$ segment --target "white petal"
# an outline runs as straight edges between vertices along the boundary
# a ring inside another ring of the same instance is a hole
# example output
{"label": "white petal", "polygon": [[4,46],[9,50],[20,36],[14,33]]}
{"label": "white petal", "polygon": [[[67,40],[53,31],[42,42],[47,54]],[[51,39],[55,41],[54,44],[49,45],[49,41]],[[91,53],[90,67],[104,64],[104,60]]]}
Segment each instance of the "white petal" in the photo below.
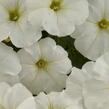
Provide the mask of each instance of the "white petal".
{"label": "white petal", "polygon": [[[37,94],[42,91],[45,91],[46,93],[50,92],[54,90],[58,90],[56,89],[59,88],[55,82],[54,80],[53,82],[53,77],[52,79],[48,72],[41,70],[37,73],[37,74],[35,79],[32,81],[28,81],[28,83],[27,85],[25,81],[25,83],[29,89],[30,89],[32,93],[36,95]],[[45,87],[45,83],[46,81],[46,85]]]}
{"label": "white petal", "polygon": [[20,51],[19,49],[18,55],[22,64],[33,65],[34,65],[35,61],[34,58],[30,55],[32,54],[30,54],[23,49],[21,49]]}
{"label": "white petal", "polygon": [[[67,15],[61,13],[61,11],[59,14],[54,12],[55,11],[49,10],[48,11],[46,14],[42,25],[43,25],[44,29],[50,34],[60,36],[58,37],[69,35],[72,33],[73,33],[74,29],[75,29],[74,24],[74,22],[72,25],[73,20],[71,23],[71,20],[70,22],[71,18],[64,17]],[[69,18],[70,20],[68,21]]]}
{"label": "white petal", "polygon": [[46,13],[44,17],[45,17],[43,20],[42,24],[44,29],[45,30],[50,34],[54,35],[58,35],[59,37],[59,31],[57,23],[58,25],[58,19],[56,13],[52,10],[48,9],[47,11],[46,9]]}
{"label": "white petal", "polygon": [[95,23],[101,20],[104,16],[105,2],[105,0],[88,0],[89,4],[89,16],[88,20],[94,23]]}
{"label": "white petal", "polygon": [[89,72],[93,71],[93,68],[95,64],[96,63],[92,61],[88,61],[90,62],[85,63],[82,68],[83,71]]}
{"label": "white petal", "polygon": [[6,21],[2,21],[1,25],[0,26],[0,41],[2,41],[9,37],[10,35],[10,27],[8,22]]}
{"label": "white petal", "polygon": [[31,54],[32,58],[37,62],[41,57],[41,51],[39,45],[39,43],[37,43],[33,44],[33,45],[26,48],[25,49],[26,52],[30,54]]}
{"label": "white petal", "polygon": [[[87,37],[85,36],[89,37],[87,36],[92,36],[92,38],[96,35],[98,28],[95,23],[94,23],[87,21],[85,23],[77,27],[75,31],[71,36],[74,38],[78,39],[82,37]],[[83,29],[83,27],[84,27],[84,28]]]}
{"label": "white petal", "polygon": [[[28,78],[28,74],[27,77],[23,78],[23,84],[24,84],[30,89],[32,93],[36,95],[37,94],[42,91],[46,92],[47,93],[53,91],[60,91],[65,87],[65,83],[66,75],[59,74],[57,73],[53,75],[54,74],[49,74],[51,73],[43,70],[39,70],[35,78],[33,79],[35,80],[26,79]],[[56,81],[59,80],[62,79],[62,83],[61,81]],[[45,87],[45,83],[46,81],[46,85]]]}
{"label": "white petal", "polygon": [[[58,35],[59,37],[63,36],[70,35],[74,32],[75,28],[75,24],[78,24],[76,23],[75,23],[73,19],[73,14],[71,17],[71,10],[66,10],[66,11],[61,13],[60,11],[59,15],[57,12],[57,24],[56,22],[59,32],[59,33],[55,35]],[[64,10],[63,9],[63,11],[64,11]],[[70,15],[69,16],[69,14],[70,14]]]}
{"label": "white petal", "polygon": [[0,20],[0,41],[2,41],[8,37],[9,35],[10,37],[10,31],[11,33],[10,29],[11,30],[10,26],[9,15],[7,10],[8,6],[9,8],[11,3],[11,7],[15,2],[13,1],[12,3],[12,0],[9,0],[8,2],[5,0],[4,1],[0,1],[0,17],[1,15]]}
{"label": "white petal", "polygon": [[6,108],[9,108],[14,109],[18,106],[23,102],[24,102],[24,100],[30,97],[32,97],[32,95],[24,86],[20,84],[17,84],[15,85],[7,91],[7,92],[4,99],[4,106],[5,104]]}
{"label": "white petal", "polygon": [[21,71],[21,67],[19,59],[17,56],[17,55],[12,49],[12,48],[6,46],[5,44],[1,43],[0,46],[0,61],[1,59],[0,64],[0,72],[6,74],[12,75],[16,75]]}
{"label": "white petal", "polygon": [[[39,71],[41,72],[38,72],[34,80],[33,81],[29,81],[28,79],[28,85],[25,81],[26,86],[30,89],[33,94],[36,95],[40,92],[43,91],[45,91],[47,86],[48,86],[46,82],[46,88],[45,85],[45,81],[48,81],[48,79],[51,85],[52,83],[52,82],[47,74],[47,72],[43,71]],[[24,80],[25,80],[25,79],[24,78]],[[48,88],[48,90],[49,90],[49,89]]]}
{"label": "white petal", "polygon": [[8,9],[10,9],[11,7],[11,9],[15,7],[18,2],[18,0],[13,0],[15,1],[11,0],[6,1],[8,0],[2,0],[4,1],[0,1],[0,4],[4,7]]}
{"label": "white petal", "polygon": [[49,38],[45,38],[45,39],[39,41],[39,46],[41,54],[41,57],[46,59],[47,61],[49,59],[51,54],[49,53],[53,53],[52,52],[56,47],[56,43],[53,39]]}
{"label": "white petal", "polygon": [[89,52],[87,50],[88,54],[87,52],[88,55],[86,55],[90,58],[89,59],[95,60],[106,52],[105,49],[106,51],[105,46],[105,37],[109,36],[108,35],[108,34],[104,32],[105,33],[98,33],[98,36],[97,34],[96,38],[92,43],[90,47]]}
{"label": "white petal", "polygon": [[97,74],[94,69],[95,63],[95,62],[90,61],[88,62],[87,63],[83,65],[82,70],[82,71],[86,72],[86,73],[88,77],[88,78],[92,79],[93,78],[97,78],[98,75]]}
{"label": "white petal", "polygon": [[4,102],[3,101],[3,99],[7,91],[10,87],[7,83],[1,82],[0,85],[0,103]]}
{"label": "white petal", "polygon": [[16,24],[12,23],[14,24],[10,24],[11,34],[10,32],[10,37],[13,44],[18,47],[26,47],[31,45],[35,42],[41,38],[41,31],[36,32],[38,31],[33,29],[36,29],[32,27],[32,25],[26,22],[26,24],[22,24],[22,22],[18,23],[20,24]]}
{"label": "white petal", "polygon": [[[28,20],[33,26],[37,31],[42,31],[43,29],[43,24],[42,26],[43,19],[44,19],[46,14],[48,10],[45,8],[39,8],[41,9],[37,9],[31,12],[30,13],[28,17]],[[37,16],[38,16],[38,17],[37,18]]]}
{"label": "white petal", "polygon": [[[70,22],[71,24],[73,20],[74,25],[79,25],[85,22],[86,18],[87,18],[89,13],[88,8],[88,2],[85,0],[71,0],[73,1],[69,0],[64,0],[63,3],[64,1],[63,6],[64,4],[63,8],[66,8],[64,10],[65,12],[63,12],[63,16],[64,14],[65,13],[65,16],[67,20],[67,23],[69,20],[69,25],[71,25]],[[64,16],[63,17],[64,19]]]}
{"label": "white petal", "polygon": [[69,74],[71,70],[72,67],[71,62],[69,59],[66,58],[63,60],[56,61],[49,63],[47,70],[48,68],[48,71],[53,72],[57,72],[63,74]]}
{"label": "white petal", "polygon": [[109,53],[105,53],[104,55],[97,59],[97,60],[94,66],[94,70],[96,73],[97,75],[98,73],[98,79],[105,81],[109,81]]}
{"label": "white petal", "polygon": [[[48,68],[48,72],[47,72],[49,76],[52,80],[54,84],[54,85],[53,89],[55,90],[53,90],[51,89],[52,85],[51,85],[50,89],[53,91],[57,90],[55,91],[60,91],[66,87],[66,85],[65,87],[66,83],[67,75],[63,74],[62,74],[58,71],[57,73],[55,69],[54,71],[49,69]],[[48,86],[49,88],[49,83]]]}
{"label": "white petal", "polygon": [[90,80],[92,81],[86,82],[84,89],[85,88],[84,94],[85,100],[85,102],[86,108],[91,107],[88,109],[90,109],[97,108],[95,109],[100,108],[105,108],[103,107],[107,104],[109,104],[109,93],[108,84],[106,84],[100,81],[94,80]]}
{"label": "white petal", "polygon": [[23,78],[25,83],[25,81],[26,81],[28,85],[28,81],[30,81],[34,80],[35,76],[36,78],[37,70],[38,70],[36,66],[35,67],[35,63],[38,61],[35,62],[35,58],[32,57],[29,53],[22,49],[22,50],[19,51],[18,54],[20,58],[22,66],[22,71],[19,73],[20,79],[23,83]]}
{"label": "white petal", "polygon": [[71,75],[68,77],[66,86],[67,88],[66,89],[66,93],[72,97],[74,99],[80,100],[82,98],[83,94],[83,85],[86,80],[88,80],[87,76],[83,71],[76,68],[73,68],[72,71]]}
{"label": "white petal", "polygon": [[53,106],[53,108],[60,108],[73,109],[73,108],[76,109],[80,109],[80,105],[77,105],[77,103],[74,103],[76,102],[71,99],[63,92],[59,93],[61,92],[53,92],[47,95],[43,94],[45,93],[40,93],[36,98],[36,103],[37,109],[43,109],[41,108],[47,109],[50,107],[48,106]]}
{"label": "white petal", "polygon": [[108,8],[109,4],[109,1],[108,0],[104,0],[105,4],[105,11],[104,9],[106,19],[109,19],[109,6]]}
{"label": "white petal", "polygon": [[8,17],[9,17],[7,12],[5,8],[0,4],[0,17],[1,15],[0,20],[1,25],[2,24],[7,21]]}
{"label": "white petal", "polygon": [[32,85],[30,84],[33,84],[33,82],[36,78],[38,72],[38,68],[34,65],[32,65],[26,64],[27,65],[23,64],[25,65],[22,65],[22,70],[19,74],[19,78],[22,83],[28,87]]}
{"label": "white petal", "polygon": [[36,105],[35,101],[33,97],[29,98],[19,105],[16,109],[36,109]]}
{"label": "white petal", "polygon": [[31,0],[26,0],[27,6],[30,10],[37,10],[41,8],[48,8],[48,7],[51,2],[51,0],[33,0],[29,1]]}
{"label": "white petal", "polygon": [[73,103],[71,99],[64,93],[64,91],[60,92],[52,92],[48,95],[49,101],[54,107],[58,107],[58,106],[62,108],[65,108],[66,106],[66,109],[69,108],[70,109],[70,107]]}
{"label": "white petal", "polygon": [[45,109],[48,109],[49,104],[49,100],[46,94],[42,92],[37,96],[35,98],[36,104],[36,108],[39,109],[43,109],[41,108]]}
{"label": "white petal", "polygon": [[18,75],[15,75],[3,74],[1,72],[0,77],[0,82],[6,82],[11,85],[13,85],[19,82],[19,78]]}
{"label": "white petal", "polygon": [[41,52],[42,57],[46,59],[48,61],[53,62],[51,61],[56,61],[63,60],[68,57],[68,53],[60,46],[57,45],[56,47],[56,43],[53,39],[49,38],[46,38],[44,39],[40,41],[39,40],[39,45]]}
{"label": "white petal", "polygon": [[[96,60],[96,58],[100,56],[102,53],[104,49],[103,47],[104,43],[103,44],[104,40],[104,37],[101,36],[104,34],[100,33],[99,32],[99,30],[98,30],[96,25],[92,23],[85,23],[87,24],[83,25],[84,26],[84,30],[82,34],[82,31],[83,29],[78,30],[78,32],[80,35],[80,37],[77,37],[76,41],[75,42],[76,49],[86,57],[92,60]],[[101,35],[99,34],[101,34],[103,34]]]}

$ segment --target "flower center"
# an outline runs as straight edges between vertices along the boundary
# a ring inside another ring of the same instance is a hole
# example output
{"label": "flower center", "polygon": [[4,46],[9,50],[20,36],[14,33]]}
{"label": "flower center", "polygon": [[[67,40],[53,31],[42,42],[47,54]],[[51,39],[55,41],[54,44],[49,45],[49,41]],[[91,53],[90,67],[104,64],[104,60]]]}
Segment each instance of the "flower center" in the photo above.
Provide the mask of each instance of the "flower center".
{"label": "flower center", "polygon": [[7,38],[3,41],[7,43],[11,42],[11,41],[10,37]]}
{"label": "flower center", "polygon": [[61,9],[61,1],[63,0],[52,0],[52,2],[50,6],[50,7],[52,10],[57,11]]}
{"label": "flower center", "polygon": [[49,104],[48,107],[48,109],[64,109],[62,107],[58,106],[54,106],[53,104]]}
{"label": "flower center", "polygon": [[41,69],[46,67],[47,63],[45,60],[41,59],[36,63],[36,66]]}
{"label": "flower center", "polygon": [[109,21],[105,20],[107,19],[102,19],[102,20],[98,22],[98,25],[100,29],[107,29],[109,26]]}
{"label": "flower center", "polygon": [[20,15],[18,9],[14,9],[16,10],[10,10],[9,13],[9,19],[10,21],[14,21],[15,22],[19,20]]}
{"label": "flower center", "polygon": [[5,109],[3,105],[0,104],[0,109]]}
{"label": "flower center", "polygon": [[54,108],[53,104],[49,104],[48,109],[54,109]]}

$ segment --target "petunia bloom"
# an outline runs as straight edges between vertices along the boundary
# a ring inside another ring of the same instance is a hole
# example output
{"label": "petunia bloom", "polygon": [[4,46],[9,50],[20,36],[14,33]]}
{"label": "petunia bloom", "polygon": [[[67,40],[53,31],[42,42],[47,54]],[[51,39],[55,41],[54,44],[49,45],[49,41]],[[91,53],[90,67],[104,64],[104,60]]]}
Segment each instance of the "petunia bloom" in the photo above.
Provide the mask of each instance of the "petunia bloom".
{"label": "petunia bloom", "polygon": [[47,95],[43,93],[40,93],[36,98],[35,96],[36,105],[36,109],[82,109],[80,104],[78,103],[80,102],[72,101],[74,100],[69,97],[63,92],[53,92]]}
{"label": "petunia bloom", "polygon": [[49,38],[44,38],[46,39],[41,39],[40,41],[29,47],[24,49],[21,49],[18,54],[19,54],[20,60],[21,60],[22,70],[19,75],[20,75],[20,79],[23,84],[27,86],[27,88],[31,90],[33,94],[37,94],[42,91],[46,92],[47,93],[53,91],[61,91],[65,86],[66,82],[67,74],[69,74],[72,67],[70,59],[69,60],[67,52],[60,46],[55,44],[57,43],[53,40],[54,39]]}
{"label": "petunia bloom", "polygon": [[75,44],[76,49],[82,54],[86,57],[92,60],[95,60],[100,56],[106,52],[109,51],[109,0],[88,0],[89,2],[89,16],[85,23],[83,25],[79,26],[75,32],[75,34],[72,34],[72,38],[73,37],[76,39]]}
{"label": "petunia bloom", "polygon": [[82,109],[108,109],[109,105],[109,53],[107,53],[105,54],[99,58],[98,58],[96,62],[89,62],[85,64],[82,68],[82,69],[73,68],[71,74],[67,80],[66,88],[67,87],[65,91],[71,98],[80,102],[81,102],[84,108]]}
{"label": "petunia bloom", "polygon": [[25,47],[31,45],[35,42],[40,39],[41,35],[41,33],[40,29],[37,30],[36,28],[32,26],[28,20],[28,16],[30,11],[29,11],[25,2],[25,0],[0,0],[0,41],[2,41],[8,38],[9,37],[14,45],[18,47]]}
{"label": "petunia bloom", "polygon": [[31,109],[29,108],[34,109],[36,108],[36,104],[34,98],[30,92],[21,84],[17,84],[11,87],[12,86],[10,86],[6,83],[0,83],[0,109]]}
{"label": "petunia bloom", "polygon": [[60,36],[60,37],[63,36],[69,35],[73,33],[75,29],[75,26],[78,25],[82,24],[86,19],[88,16],[88,4],[86,0],[27,0],[28,7],[31,11],[32,10],[30,15],[29,17],[29,21],[36,26],[36,28],[40,26],[50,34]]}

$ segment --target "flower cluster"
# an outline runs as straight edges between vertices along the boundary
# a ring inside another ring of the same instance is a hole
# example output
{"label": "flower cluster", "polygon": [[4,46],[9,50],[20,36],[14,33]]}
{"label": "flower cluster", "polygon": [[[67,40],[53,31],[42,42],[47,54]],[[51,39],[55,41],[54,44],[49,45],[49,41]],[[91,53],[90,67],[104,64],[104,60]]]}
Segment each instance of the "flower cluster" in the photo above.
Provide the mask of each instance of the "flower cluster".
{"label": "flower cluster", "polygon": [[0,109],[109,109],[109,0],[0,0]]}

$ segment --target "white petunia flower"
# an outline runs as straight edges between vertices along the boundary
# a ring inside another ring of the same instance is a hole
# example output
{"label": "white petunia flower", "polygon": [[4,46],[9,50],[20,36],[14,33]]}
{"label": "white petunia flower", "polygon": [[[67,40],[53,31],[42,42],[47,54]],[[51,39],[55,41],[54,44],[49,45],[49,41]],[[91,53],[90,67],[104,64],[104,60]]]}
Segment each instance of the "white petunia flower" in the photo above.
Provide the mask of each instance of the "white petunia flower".
{"label": "white petunia flower", "polygon": [[63,92],[53,92],[47,95],[43,93],[41,93],[35,98],[36,102],[36,109],[82,109],[78,102],[74,101]]}
{"label": "white petunia flower", "polygon": [[20,78],[21,82],[25,85],[31,90],[33,94],[37,94],[41,91],[49,92],[54,91],[61,91],[64,87],[65,89],[65,84],[68,72],[69,73],[72,66],[71,63],[71,61],[69,60],[67,52],[60,46],[56,45],[56,43],[53,39],[49,38],[44,38],[46,39],[43,39],[31,46],[27,48],[23,49],[20,50],[19,53],[18,53],[21,60],[22,68],[22,70],[20,74]]}
{"label": "white petunia flower", "polygon": [[71,36],[75,38],[76,38],[75,45],[78,51],[84,55],[86,57],[92,60],[95,60],[104,53],[109,50],[109,0],[88,0],[89,2],[89,16],[85,23],[83,25],[79,26],[75,32],[76,33]]}
{"label": "white petunia flower", "polygon": [[[65,92],[72,97],[72,98],[80,101],[81,100],[83,100],[84,96],[84,89],[85,91],[84,87],[84,83],[85,85],[88,81],[95,80],[103,80],[101,79],[100,79],[100,75],[98,75],[96,70],[94,69],[96,69],[95,64],[97,63],[93,62],[88,62],[84,65],[83,65],[82,69],[74,68],[76,67],[72,68],[72,72],[71,73],[67,79],[66,84],[66,88]],[[99,71],[101,70],[103,66],[102,66],[100,70]]]}
{"label": "white petunia flower", "polygon": [[[99,58],[98,58],[96,62],[88,62],[84,65],[83,65],[82,69],[74,68],[72,68],[72,72],[71,73],[67,79],[66,84],[66,92],[72,96],[72,98],[77,99],[79,99],[79,101],[82,97],[84,93],[84,84],[88,83],[89,80],[89,84],[92,80],[94,86],[94,82],[93,81],[97,82],[100,81],[101,83],[104,82],[103,84],[106,83],[106,84],[108,83],[109,85],[109,53],[105,53],[104,55]],[[91,87],[90,86],[90,85],[87,84],[87,86]]]}
{"label": "white petunia flower", "polygon": [[97,80],[108,82],[109,82],[109,52],[106,53],[97,59],[96,62],[89,62],[84,65],[82,70],[88,74],[93,76],[91,77]]}
{"label": "white petunia flower", "polygon": [[[85,71],[77,69],[78,68],[74,68],[72,69],[72,73],[69,77],[67,81],[67,87],[65,91],[66,94],[74,100],[75,100],[81,103],[82,109],[108,109],[109,105],[109,83],[106,83],[103,81],[98,80],[91,76],[89,71],[86,73]],[[89,74],[87,74],[88,72]]]}
{"label": "white petunia flower", "polygon": [[33,12],[31,12],[29,19],[32,23],[32,24],[36,25],[37,28],[39,25],[43,27],[43,29],[47,31],[49,33],[53,35],[62,36],[64,36],[69,35],[73,33],[75,29],[75,26],[78,25],[82,24],[86,19],[88,16],[88,4],[86,0],[27,0],[27,4],[29,4],[29,9],[33,10]]}
{"label": "white petunia flower", "polygon": [[85,105],[86,103],[87,107],[91,107],[88,109],[108,109],[109,107],[109,52],[106,53],[99,58],[97,60],[94,64],[94,62],[90,62],[85,65],[83,69],[85,71],[88,73],[92,74],[93,75],[93,79],[89,81],[86,82],[84,87],[85,89],[84,95],[85,97]]}
{"label": "white petunia flower", "polygon": [[38,30],[31,25],[29,21],[28,23],[28,17],[29,11],[25,2],[25,0],[0,0],[0,41],[2,41],[9,37],[10,37],[11,40],[14,45],[18,47],[23,47],[31,45],[35,42],[40,39],[41,35],[41,32],[39,28]]}
{"label": "white petunia flower", "polygon": [[73,68],[71,74],[67,80],[67,87],[65,92],[71,97],[74,99],[81,101],[85,109],[108,109],[109,107],[109,52],[107,53],[106,53],[102,56],[99,58],[98,58],[96,62],[89,62],[85,64],[81,70],[76,68]]}
{"label": "white petunia flower", "polygon": [[66,88],[65,93],[74,99],[74,100],[81,101],[84,99],[84,86],[85,82],[90,80],[92,77],[91,75],[87,74],[87,72],[86,72],[81,69],[76,68],[72,68],[72,72],[71,73],[67,79],[66,84]]}
{"label": "white petunia flower", "polygon": [[18,82],[18,73],[20,73],[21,69],[20,61],[17,55],[13,50],[11,47],[9,47],[2,43],[0,43],[0,82],[6,81],[7,82],[11,84],[13,84],[17,82]]}
{"label": "white petunia flower", "polygon": [[11,87],[6,83],[0,83],[0,109],[34,109],[36,108],[36,104],[34,99],[32,95],[23,85],[19,84],[17,84],[12,87]]}
{"label": "white petunia flower", "polygon": [[84,101],[86,108],[87,109],[108,109],[109,107],[109,82],[107,83],[103,81],[97,80],[89,80],[91,81],[87,81],[84,86],[85,91],[84,92],[84,97],[85,101],[84,99],[85,103]]}

